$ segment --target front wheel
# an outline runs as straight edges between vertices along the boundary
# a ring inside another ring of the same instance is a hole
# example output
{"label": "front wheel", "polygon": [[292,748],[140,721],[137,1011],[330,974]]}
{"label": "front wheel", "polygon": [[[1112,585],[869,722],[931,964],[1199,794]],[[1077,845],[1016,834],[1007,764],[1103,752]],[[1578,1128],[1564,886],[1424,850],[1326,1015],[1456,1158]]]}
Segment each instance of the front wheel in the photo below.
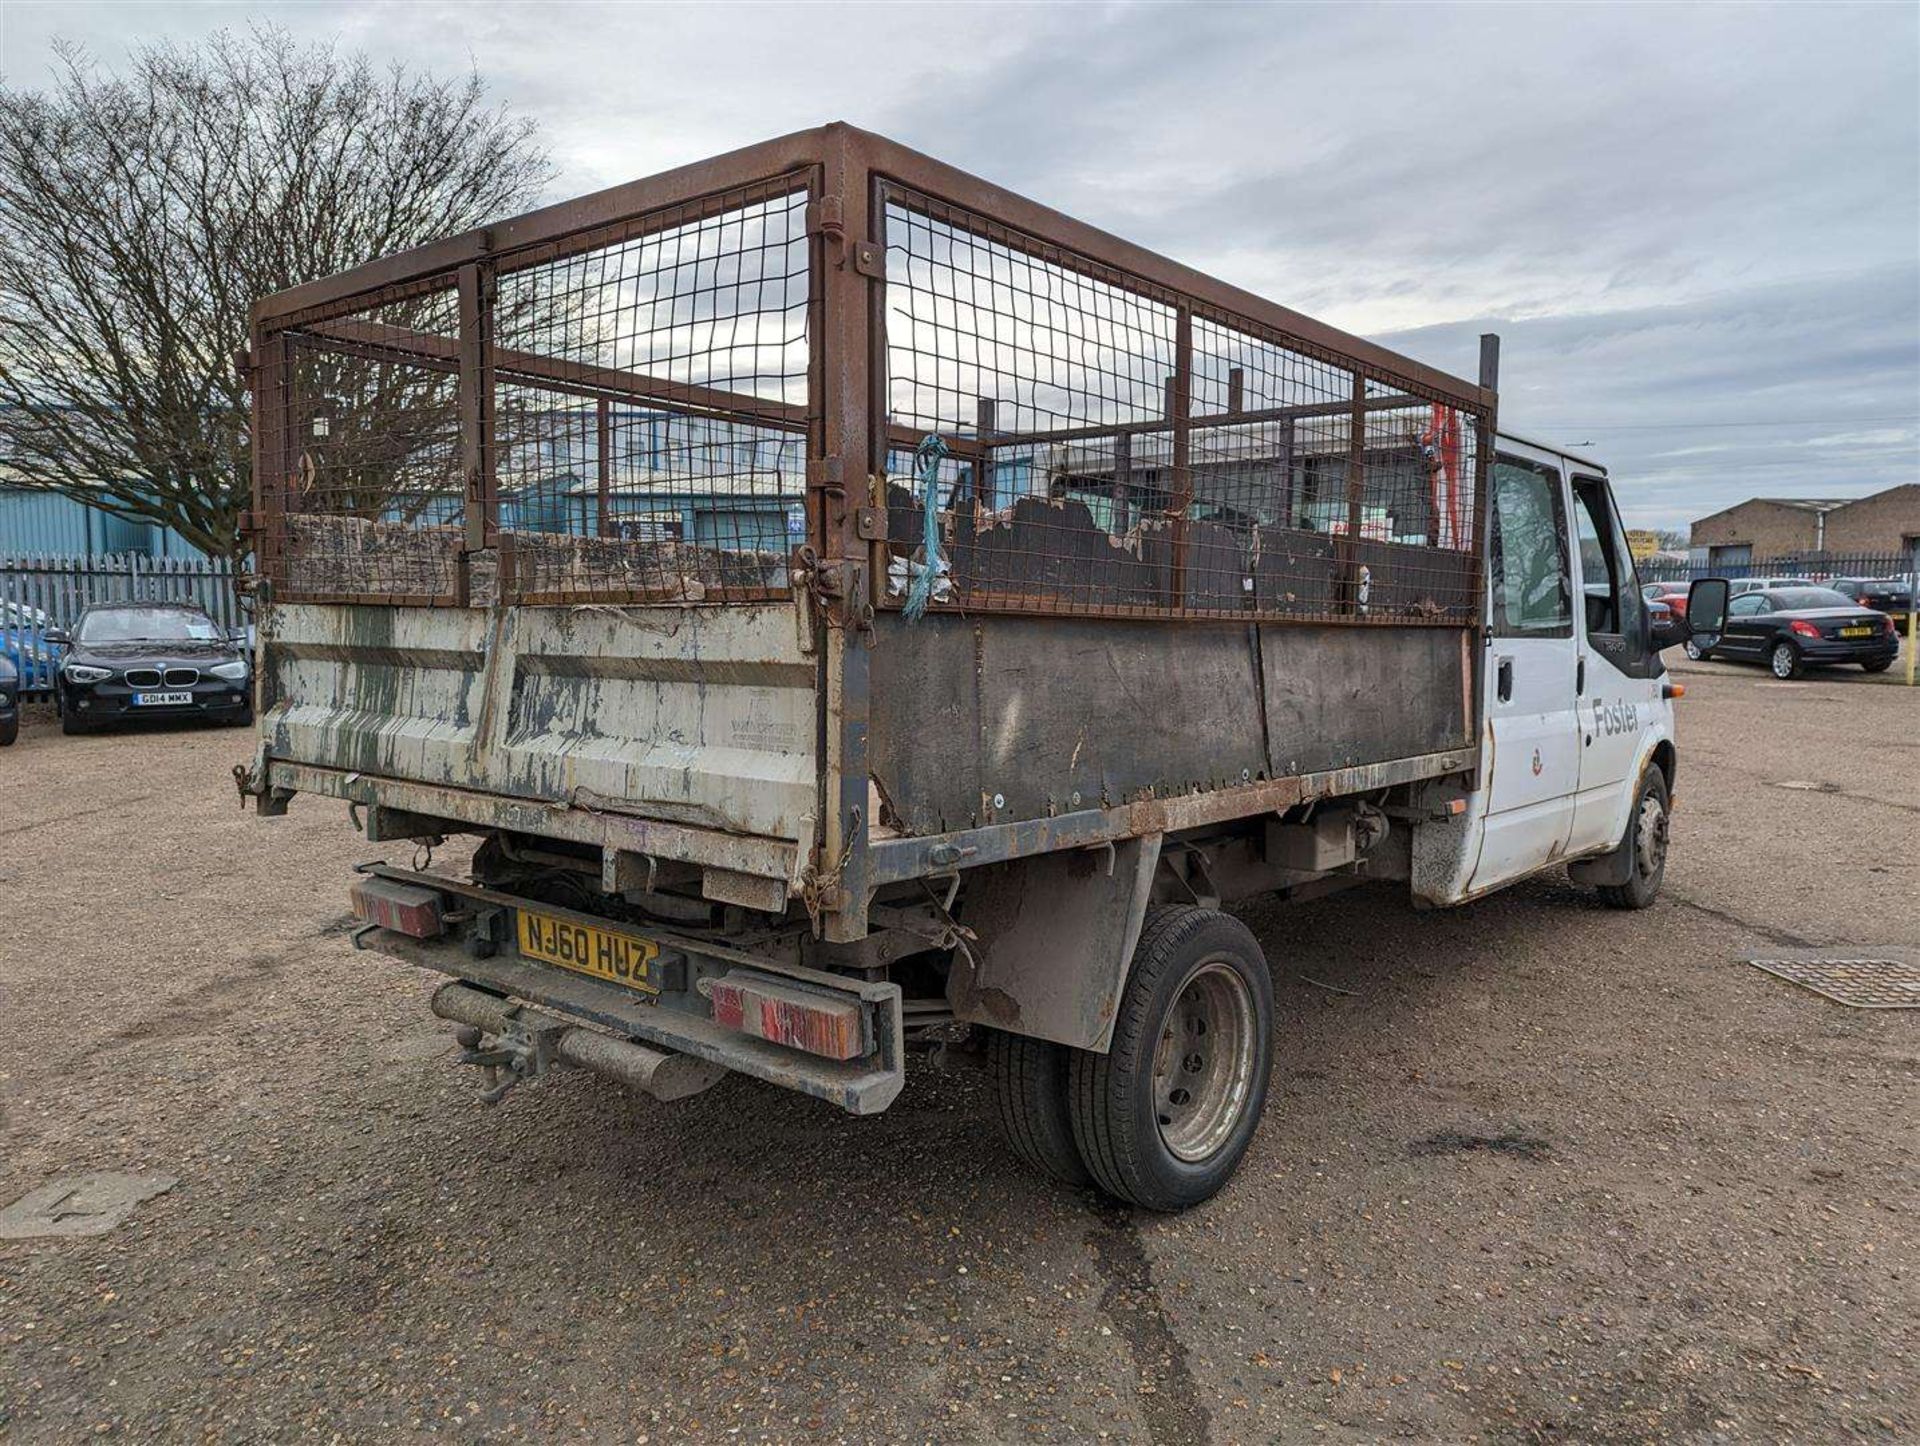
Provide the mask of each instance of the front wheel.
{"label": "front wheel", "polygon": [[0,724],[0,746],[9,746],[14,744],[17,740],[19,728],[19,719],[17,713],[13,716]]}
{"label": "front wheel", "polygon": [[1649,766],[1637,793],[1628,825],[1632,859],[1630,879],[1623,885],[1602,885],[1598,891],[1600,898],[1611,907],[1636,910],[1647,908],[1655,901],[1663,880],[1669,840],[1670,820],[1669,799],[1664,777],[1657,766]]}
{"label": "front wheel", "polygon": [[1773,648],[1769,656],[1771,670],[1776,679],[1787,680],[1799,678],[1804,671],[1804,664],[1798,649],[1788,642],[1780,640]]}
{"label": "front wheel", "polygon": [[1709,650],[1702,647],[1696,639],[1690,637],[1684,642],[1683,649],[1686,656],[1692,661],[1705,661],[1710,660],[1711,654]]}
{"label": "front wheel", "polygon": [[1076,1050],[1071,1057],[1071,1122],[1079,1153],[1096,1182],[1111,1195],[1152,1210],[1178,1211],[1209,1199],[1228,1182],[1249,1146],[1265,1105],[1272,1051],[1272,982],[1263,954],[1246,926],[1223,912],[1175,905],[1150,912],[1134,955],[1108,1054]]}

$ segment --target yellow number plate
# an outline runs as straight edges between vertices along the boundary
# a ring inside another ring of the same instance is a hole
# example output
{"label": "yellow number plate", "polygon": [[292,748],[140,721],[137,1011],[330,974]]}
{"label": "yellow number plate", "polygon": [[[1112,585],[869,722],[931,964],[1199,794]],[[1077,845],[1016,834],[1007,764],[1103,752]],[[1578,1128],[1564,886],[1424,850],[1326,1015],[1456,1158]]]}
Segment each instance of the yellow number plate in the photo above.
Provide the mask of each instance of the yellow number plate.
{"label": "yellow number plate", "polygon": [[1868,626],[1842,628],[1839,633],[1843,637],[1864,637],[1871,636],[1875,630]]}
{"label": "yellow number plate", "polygon": [[659,992],[650,967],[660,948],[650,941],[589,926],[521,908],[518,912],[518,947],[522,956],[651,993]]}

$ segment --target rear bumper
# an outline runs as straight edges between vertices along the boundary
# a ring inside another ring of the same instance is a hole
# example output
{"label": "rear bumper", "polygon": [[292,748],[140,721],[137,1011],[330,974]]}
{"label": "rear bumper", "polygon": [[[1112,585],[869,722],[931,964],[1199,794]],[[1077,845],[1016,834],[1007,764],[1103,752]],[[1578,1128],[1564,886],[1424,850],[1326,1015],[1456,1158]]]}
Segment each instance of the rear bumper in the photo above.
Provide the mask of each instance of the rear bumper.
{"label": "rear bumper", "polygon": [[[476,958],[461,931],[424,939],[370,924],[356,934],[355,944],[449,976],[507,1000],[523,1001],[564,1019],[826,1100],[855,1115],[879,1113],[895,1099],[904,1083],[904,1021],[900,987],[892,982],[866,981],[795,966],[716,943],[650,930],[645,935],[661,947],[663,964],[678,954],[687,966],[656,996],[527,958],[513,944],[520,936],[513,913],[522,902],[477,885],[399,870],[380,869],[377,876],[440,892],[447,900],[442,917],[477,919],[492,910],[492,955]],[[717,1020],[702,984],[744,973],[859,1004],[869,1047],[864,1054],[842,1062],[744,1033]],[[545,904],[528,905],[543,913],[560,912]]]}
{"label": "rear bumper", "polygon": [[1807,640],[1799,643],[1801,655],[1806,664],[1820,665],[1875,662],[1892,658],[1897,655],[1898,643],[1895,637],[1883,633],[1874,638],[1862,640]]}

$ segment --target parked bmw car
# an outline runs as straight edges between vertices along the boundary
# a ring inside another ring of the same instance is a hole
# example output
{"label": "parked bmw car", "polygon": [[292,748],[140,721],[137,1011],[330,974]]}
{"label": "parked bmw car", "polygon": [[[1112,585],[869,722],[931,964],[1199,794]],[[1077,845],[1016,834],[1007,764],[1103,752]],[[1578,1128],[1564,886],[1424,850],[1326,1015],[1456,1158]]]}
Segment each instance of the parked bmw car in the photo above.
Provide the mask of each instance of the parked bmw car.
{"label": "parked bmw car", "polygon": [[1780,679],[1798,678],[1808,666],[1856,663],[1869,672],[1885,671],[1897,655],[1898,639],[1890,616],[1862,607],[1833,589],[1815,586],[1783,586],[1738,593],[1728,601],[1723,629],[1716,635],[1693,634],[1686,643],[1688,656],[1763,663]]}
{"label": "parked bmw car", "polygon": [[107,723],[142,717],[196,717],[233,723],[252,721],[250,662],[243,646],[244,628],[227,632],[199,607],[182,603],[141,602],[98,604],[84,609],[71,630],[50,630],[48,641],[67,646],[54,693],[64,732],[73,735]]}
{"label": "parked bmw car", "polygon": [[5,655],[0,655],[0,746],[12,745],[17,740],[19,725],[19,706],[20,684],[19,676],[10,660]]}

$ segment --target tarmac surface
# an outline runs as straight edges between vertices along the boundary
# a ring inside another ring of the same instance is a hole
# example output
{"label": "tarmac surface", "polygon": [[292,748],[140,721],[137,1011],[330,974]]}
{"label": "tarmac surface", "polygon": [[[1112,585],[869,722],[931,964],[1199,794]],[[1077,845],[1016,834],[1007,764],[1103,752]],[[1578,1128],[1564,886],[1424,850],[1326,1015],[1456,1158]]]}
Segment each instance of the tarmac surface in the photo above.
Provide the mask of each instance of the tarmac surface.
{"label": "tarmac surface", "polygon": [[1419,914],[1386,885],[1299,906],[1243,909],[1276,970],[1280,1034],[1270,1110],[1239,1177],[1216,1201],[1178,1218],[1128,1212],[1027,1176],[997,1143],[982,1075],[918,1069],[895,1108],[870,1120],[735,1079],[678,1106],[658,1106],[584,1073],[561,1075],[486,1109],[425,1002],[432,980],[347,943],[348,866],[402,851],[364,846],[337,804],[302,798],[281,821],[241,812],[227,773],[248,749],[242,732],[168,730],[68,739],[41,716],[0,757],[0,997],[10,1046],[0,1064],[0,1207],[82,1174],[132,1176],[124,1220],[97,1234],[0,1241],[0,1439],[358,1440],[431,1432],[460,1440],[1080,1442],[1913,1440],[1919,1432],[1920,1011],[1852,1011],[1741,962],[1752,950],[1894,951],[1920,963],[1920,693],[1841,671],[1781,684],[1755,668],[1685,665],[1673,855],[1662,900],[1646,913],[1611,912],[1556,872],[1455,912]]}

